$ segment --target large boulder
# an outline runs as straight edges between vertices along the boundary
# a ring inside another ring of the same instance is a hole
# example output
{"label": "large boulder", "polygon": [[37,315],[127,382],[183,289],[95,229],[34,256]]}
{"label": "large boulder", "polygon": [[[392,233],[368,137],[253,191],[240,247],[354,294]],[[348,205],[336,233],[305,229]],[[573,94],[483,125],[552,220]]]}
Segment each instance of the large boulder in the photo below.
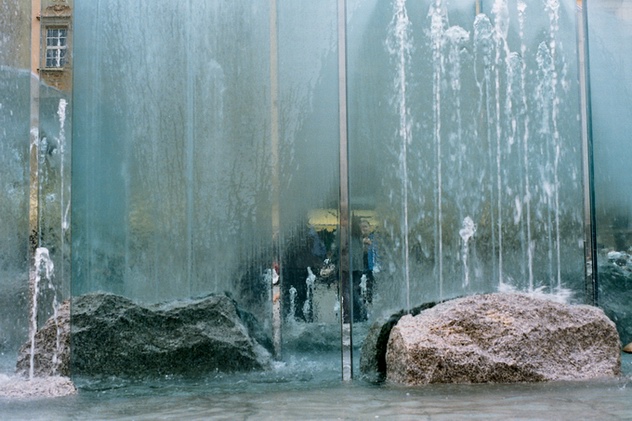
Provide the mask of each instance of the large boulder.
{"label": "large boulder", "polygon": [[432,383],[533,382],[556,380],[575,380],[619,375],[621,366],[620,341],[614,324],[599,308],[582,305],[568,305],[523,294],[496,293],[462,298],[440,304],[413,317],[409,315],[402,317],[390,333],[386,358],[387,381],[411,385]]}
{"label": "large boulder", "polygon": [[414,316],[425,310],[435,306],[436,302],[430,302],[414,308],[409,311],[403,310],[393,314],[389,317],[380,319],[372,323],[368,331],[362,344],[360,356],[360,371],[363,379],[373,382],[381,382],[385,380],[386,372],[386,355],[388,342],[391,331],[403,316],[408,315]]}
{"label": "large boulder", "polygon": [[[71,360],[73,374],[86,375],[130,375],[134,376],[176,374],[200,374],[219,370],[224,372],[258,370],[267,369],[271,363],[271,353],[261,344],[267,344],[263,335],[256,327],[256,321],[245,312],[240,311],[233,300],[223,295],[211,295],[200,299],[181,301],[150,306],[141,306],[121,296],[103,293],[93,293],[74,298],[72,310],[72,333],[61,335],[63,353],[58,350],[56,333],[59,325],[69,325],[68,311],[59,312],[57,324],[51,322],[36,334],[35,371],[40,376],[54,374],[68,375]],[[18,362],[18,372],[29,373],[30,344],[24,344]],[[72,342],[71,356],[67,351],[71,336]],[[52,367],[57,367],[56,373],[51,372]],[[59,362],[53,364],[53,357]]]}

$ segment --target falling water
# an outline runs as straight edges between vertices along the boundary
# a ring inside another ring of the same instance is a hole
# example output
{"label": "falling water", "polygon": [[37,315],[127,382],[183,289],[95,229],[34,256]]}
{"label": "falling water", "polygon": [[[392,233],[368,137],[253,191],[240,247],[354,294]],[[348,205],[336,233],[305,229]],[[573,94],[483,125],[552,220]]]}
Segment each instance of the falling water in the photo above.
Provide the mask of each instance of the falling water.
{"label": "falling water", "polygon": [[366,274],[363,273],[361,277],[359,287],[360,285],[360,293],[363,301],[366,302],[367,298],[367,279],[368,281]]}
{"label": "falling water", "polygon": [[523,170],[523,199],[518,201],[518,205],[522,208],[522,201],[526,207],[526,211],[522,213],[526,221],[526,248],[527,256],[528,286],[529,290],[534,290],[534,277],[533,270],[534,256],[531,221],[531,197],[529,147],[529,135],[530,137],[529,124],[530,120],[528,110],[528,105],[526,93],[526,62],[524,58],[526,54],[525,32],[525,16],[527,5],[523,0],[518,0],[518,13],[520,45],[520,54],[523,59],[521,60],[520,87],[522,102],[522,107],[523,131],[522,136]]}
{"label": "falling water", "polygon": [[[477,64],[477,73],[476,78],[479,91],[479,106],[484,107],[484,111],[488,118],[486,130],[488,147],[487,154],[488,166],[491,172],[493,158],[492,155],[492,131],[490,126],[491,120],[491,103],[490,96],[492,95],[491,82],[492,56],[494,48],[493,37],[493,29],[489,18],[485,15],[480,14],[475,18],[474,27],[475,60]],[[497,273],[497,238],[496,233],[497,223],[496,218],[498,217],[490,205],[491,256],[492,270],[493,275]],[[494,203],[494,189],[489,187],[489,199],[490,203]],[[482,75],[478,74],[478,66],[482,67]]]}
{"label": "falling water", "polygon": [[30,341],[30,354],[29,377],[31,380],[34,375],[35,341],[35,336],[38,329],[38,322],[37,318],[38,308],[38,298],[40,290],[40,283],[42,279],[42,273],[49,283],[48,287],[52,287],[52,281],[54,269],[54,265],[51,259],[47,248],[41,247],[36,249],[34,258],[34,262],[31,274],[31,311],[29,335]]}
{"label": "falling water", "polygon": [[436,0],[429,10],[432,56],[433,78],[433,125],[434,129],[433,133],[435,149],[436,168],[435,211],[435,243],[437,244],[435,260],[438,264],[439,299],[443,297],[443,205],[442,155],[441,116],[441,89],[443,80],[444,68],[444,57],[442,49],[444,40],[444,33],[447,26],[447,12],[442,0]]}
{"label": "falling water", "polygon": [[306,320],[312,320],[313,303],[314,291],[314,287],[316,279],[316,275],[312,271],[311,267],[307,267],[308,275],[306,279],[306,297],[305,301],[303,305],[303,314]]}
{"label": "falling water", "polygon": [[[185,99],[186,106],[185,143],[185,148],[186,152],[185,159],[186,204],[186,282],[189,288],[189,296],[192,291],[193,251],[193,214],[194,166],[193,166],[195,150],[194,145],[194,124],[193,120],[194,112],[194,83],[195,73],[191,66],[192,60],[192,48],[186,48],[185,53],[186,90]],[[188,22],[193,22],[192,6],[191,2],[187,2],[185,15]],[[187,25],[185,35],[187,45],[193,45],[192,38],[192,30],[191,25]]]}
{"label": "falling water", "polygon": [[[452,26],[445,31],[446,42],[448,49],[446,56],[449,67],[447,71],[449,81],[448,85],[452,94],[454,103],[452,120],[456,127],[450,135],[451,147],[458,151],[458,172],[463,174],[464,168],[464,163],[468,158],[465,148],[462,141],[465,135],[462,113],[462,103],[461,99],[462,93],[462,68],[461,57],[463,51],[467,51],[470,36],[469,32],[459,26]],[[467,192],[466,188],[460,187],[458,195],[465,195]],[[461,212],[465,211],[461,208]]]}
{"label": "falling water", "polygon": [[476,225],[471,218],[472,217],[467,216],[463,221],[463,226],[459,233],[459,234],[462,239],[462,251],[461,256],[463,264],[464,278],[463,283],[463,287],[468,287],[470,282],[469,275],[468,259],[469,249],[469,242],[476,232]]}
{"label": "falling water", "polygon": [[[501,67],[500,65],[503,61],[503,53],[508,53],[508,48],[506,39],[509,25],[508,9],[506,0],[495,0],[492,9],[492,13],[495,17],[494,22],[495,58],[496,67],[495,72],[495,115],[496,137],[496,154],[497,212],[498,236],[497,240],[498,250],[498,280],[499,284],[503,284],[503,219],[502,215],[503,205],[503,177],[502,142],[503,138],[501,108]],[[507,98],[510,98],[510,84],[507,84]]]}
{"label": "falling water", "polygon": [[[489,7],[489,15],[481,13],[474,18],[472,36],[463,26],[451,25],[446,0],[432,0],[424,22],[427,44],[407,47],[416,24],[407,20],[412,4],[395,0],[388,38],[390,55],[395,68],[394,96],[398,112],[398,138],[403,139],[399,151],[399,168],[409,172],[399,177],[402,188],[401,209],[405,216],[406,232],[398,239],[407,246],[408,235],[414,235],[410,256],[405,256],[407,271],[432,270],[440,297],[460,291],[454,282],[457,272],[447,261],[456,258],[463,264],[462,287],[469,286],[474,278],[480,283],[491,280],[491,287],[502,289],[506,283],[533,291],[548,279],[557,280],[558,290],[561,286],[563,241],[571,245],[573,233],[562,233],[561,223],[571,223],[563,229],[582,224],[573,214],[561,208],[562,193],[579,194],[576,178],[560,173],[561,165],[573,165],[575,149],[565,147],[563,137],[577,128],[560,121],[561,107],[569,101],[566,59],[561,53],[559,31],[559,2],[551,1],[528,17],[526,1],[495,0]],[[456,21],[467,23],[471,16],[456,14]],[[422,49],[419,67],[411,54]],[[414,209],[409,207],[409,195],[415,195]],[[425,221],[426,215],[432,215],[434,226]],[[563,193],[559,190],[561,182],[569,184]],[[411,154],[421,158],[411,166]],[[541,165],[537,167],[535,157],[543,156]],[[426,138],[425,142],[413,142],[413,138]],[[412,123],[414,132],[407,132]],[[533,174],[539,170],[538,179]]]}
{"label": "falling water", "polygon": [[[453,272],[461,269],[458,264],[450,264],[450,259],[461,259],[463,274],[463,286],[469,286],[479,274],[471,271],[478,265],[495,265],[492,277],[500,283],[511,278],[512,221],[503,216],[514,205],[514,226],[520,225],[524,238],[520,245],[527,256],[529,289],[535,290],[534,268],[555,262],[557,286],[561,287],[561,242],[565,240],[562,236],[560,225],[565,223],[560,207],[564,192],[560,190],[567,179],[561,169],[565,164],[562,145],[567,133],[557,125],[565,116],[561,112],[558,95],[563,95],[564,81],[558,69],[561,57],[558,21],[560,4],[557,0],[545,0],[544,5],[533,5],[549,13],[549,25],[538,34],[546,38],[537,56],[539,67],[534,67],[535,47],[529,43],[529,50],[524,36],[526,1],[517,0],[520,29],[520,52],[509,54],[508,34],[509,20],[515,1],[494,0],[490,21],[486,16],[476,18],[474,38],[470,40],[469,33],[461,28],[448,25],[447,1],[433,0],[428,15],[430,19],[430,52],[422,41],[416,45],[422,53],[418,62],[430,62],[429,72],[416,74],[413,65],[413,25],[409,18],[409,11],[414,23],[424,21],[423,16],[413,14],[415,6],[402,0],[393,0],[393,16],[388,16],[383,23],[390,22],[388,50],[393,63],[391,71],[385,72],[376,66],[376,73],[390,73],[386,76],[394,80],[394,91],[389,93],[399,117],[396,123],[399,158],[397,162],[401,184],[396,187],[396,195],[401,190],[402,205],[400,231],[402,245],[398,244],[401,262],[384,262],[402,269],[406,294],[406,307],[411,308],[411,271],[415,276],[418,267],[433,267],[439,286],[439,297],[448,291],[443,282],[448,283]],[[125,227],[125,268],[143,265],[143,276],[137,284],[158,285],[156,274],[172,262],[159,262],[163,257],[172,255],[182,263],[173,270],[175,274],[186,269],[190,295],[197,291],[191,288],[197,265],[202,266],[196,253],[197,245],[206,246],[210,243],[220,243],[219,249],[227,249],[227,254],[242,256],[232,250],[242,250],[236,247],[225,247],[217,238],[228,238],[227,233],[238,239],[251,238],[240,234],[251,231],[239,228],[243,221],[251,221],[255,228],[268,217],[267,209],[263,207],[255,209],[251,203],[266,202],[268,189],[265,164],[261,165],[262,170],[243,171],[239,169],[231,172],[225,170],[233,165],[237,168],[243,162],[250,166],[256,157],[266,156],[265,150],[252,147],[260,144],[253,141],[249,143],[242,139],[258,138],[261,130],[268,122],[265,109],[267,101],[257,102],[254,94],[251,98],[247,93],[257,90],[242,81],[253,81],[252,85],[266,91],[267,75],[255,78],[261,68],[266,68],[266,57],[258,57],[255,51],[265,51],[265,44],[253,43],[253,53],[236,54],[232,47],[223,44],[223,39],[236,39],[225,32],[240,25],[240,30],[247,30],[257,26],[253,24],[259,10],[253,7],[252,19],[244,19],[236,12],[238,25],[227,19],[204,20],[204,27],[217,28],[217,31],[195,31],[196,26],[187,26],[184,35],[178,30],[180,20],[171,18],[161,23],[174,23],[173,38],[179,40],[175,48],[163,47],[173,52],[174,73],[155,66],[163,58],[155,52],[162,51],[164,39],[156,44],[151,37],[155,28],[155,19],[121,19],[133,14],[122,12],[117,16],[117,8],[102,1],[93,15],[98,16],[96,28],[103,28],[104,32],[94,31],[97,40],[104,33],[127,40],[136,40],[140,45],[130,45],[129,50],[117,48],[103,58],[98,55],[89,57],[95,72],[84,77],[84,85],[98,87],[90,97],[96,98],[93,102],[87,102],[88,107],[77,108],[96,110],[94,115],[88,114],[74,121],[83,122],[93,120],[90,126],[79,127],[79,133],[91,134],[95,132],[94,143],[87,143],[86,149],[95,150],[95,155],[76,160],[85,163],[89,171],[79,174],[76,180],[79,185],[82,178],[88,179],[111,166],[112,174],[103,171],[103,177],[86,186],[86,191],[95,186],[106,187],[92,190],[103,192],[103,197],[85,197],[78,202],[78,208],[87,203],[86,220],[75,219],[83,224],[97,225],[101,221],[107,229],[121,221],[128,222],[121,215],[129,210],[112,212],[111,219],[106,206],[108,199],[118,196],[117,183],[122,179],[132,187],[127,188],[130,202],[147,204],[143,213],[142,226],[136,231]],[[83,236],[89,240],[77,244],[94,248],[88,255],[81,250],[85,247],[77,247],[77,267],[87,261],[86,269],[92,270],[93,261],[96,273],[105,273],[108,280],[118,274],[118,247],[122,244],[116,236],[111,240],[113,252],[98,248],[100,242],[111,242],[104,233],[91,228]],[[37,307],[43,307],[40,289],[44,288],[42,281],[48,280],[48,288],[54,289],[52,257],[56,258],[55,252],[43,248],[37,250],[32,274],[33,298],[32,330],[37,329]],[[60,128],[58,142],[61,164],[62,183],[60,195],[61,209],[61,253],[63,259],[65,235],[69,227],[69,191],[65,185],[63,176],[69,166],[66,155],[66,100],[60,100],[57,114]],[[202,108],[197,98],[222,98],[219,79],[211,87],[212,73],[206,71],[209,67],[195,61],[204,55],[217,54],[217,59],[226,69],[226,90],[240,100],[226,100],[226,117],[221,114],[224,105]],[[426,242],[425,233],[418,233],[412,221],[430,214],[426,209],[418,210],[412,197],[428,197],[434,212],[430,218],[430,230],[434,229],[434,238]],[[313,273],[308,268],[307,297],[304,303],[297,303],[296,289],[292,288],[290,317],[294,318],[296,308],[302,304],[305,316],[313,311]],[[210,263],[208,272],[200,272],[201,284],[214,275],[215,285],[209,289],[218,289],[224,273],[232,273],[232,262],[220,271],[211,272],[215,265],[223,265],[224,259]],[[480,189],[467,198],[454,194],[452,180],[477,179],[470,184],[478,184]],[[468,61],[461,66],[460,58],[469,59],[468,53],[485,62],[477,76],[478,86],[468,85],[472,76],[466,74],[472,67]],[[510,154],[513,142],[518,139],[521,150],[519,156],[522,166],[517,187],[512,185],[512,168],[516,163]],[[461,158],[482,161],[474,174],[471,167],[452,169],[450,163]],[[419,243],[432,244],[435,259],[420,252],[413,256],[413,242],[420,237]],[[157,290],[164,284],[165,296],[170,294],[182,284],[173,280],[171,273],[167,273]],[[541,168],[541,180],[535,181],[535,162],[540,152],[546,150],[550,155]],[[548,143],[541,145],[544,140],[536,137],[536,113],[538,109],[547,111],[545,122],[543,113],[541,138],[548,137]],[[472,153],[457,156],[447,143],[453,139],[468,147]],[[427,161],[435,163],[435,167],[423,168],[425,161],[413,162],[416,147],[425,148],[420,154],[427,152]],[[193,6],[197,2],[189,1],[183,22],[190,23],[196,16],[198,8]],[[538,100],[532,98],[534,83],[529,79],[539,77],[541,91],[548,94]],[[126,24],[135,29],[137,24],[143,22],[152,22],[143,33],[121,31]],[[513,92],[511,84],[504,85],[505,77],[510,80],[509,71],[520,83],[520,97]],[[125,163],[118,166],[115,161],[121,153],[135,152],[139,157],[136,161],[125,157]],[[544,250],[549,240],[550,257],[536,255],[536,241],[540,241],[539,247]],[[480,108],[474,120],[468,113],[469,104],[477,101]],[[262,180],[260,190],[250,191],[250,179]],[[219,254],[209,247],[199,247],[201,256]],[[166,83],[174,80],[181,72],[186,75],[186,83]],[[231,185],[217,181],[221,173],[226,173],[225,179],[237,180]],[[207,43],[197,41],[197,33],[205,33],[204,39],[213,39]],[[60,268],[58,263],[56,278],[63,278],[64,263]],[[171,245],[169,239],[185,237],[186,241]],[[250,33],[253,40],[261,39],[263,31]],[[428,179],[420,182],[415,178],[424,172],[428,173]],[[470,101],[472,91],[480,88],[480,96]],[[254,128],[250,131],[243,115],[248,115]],[[292,142],[289,146],[293,158],[298,143]],[[296,114],[305,114],[305,120],[309,123],[309,112],[299,109]],[[284,106],[300,108],[300,104],[287,101]],[[488,261],[487,245],[488,238],[493,250]],[[77,289],[84,292],[99,283],[94,283]],[[522,103],[520,116],[514,108],[520,99]],[[156,188],[148,198],[144,197],[147,191],[146,187]],[[145,258],[145,245],[155,249]],[[31,360],[35,344],[34,333],[31,337]],[[116,138],[129,145],[120,150]],[[146,45],[146,54],[132,55]],[[138,95],[126,97],[117,95],[128,91]],[[139,232],[143,236],[136,249],[131,239],[141,239]],[[366,277],[362,277],[362,293],[366,292]],[[115,143],[101,146],[103,139],[110,139]],[[252,118],[255,110],[261,110],[262,117]],[[421,141],[426,128],[429,134],[428,141]],[[478,250],[483,257],[481,263],[475,261]],[[239,182],[247,187],[237,190],[233,187]],[[107,132],[115,126],[121,127],[120,132]],[[109,150],[112,155],[100,157],[99,153]],[[422,85],[426,85],[433,90],[427,95]],[[527,113],[528,104],[535,110],[531,116]],[[115,69],[114,73],[101,71],[104,67]],[[249,38],[240,47],[247,51]],[[111,14],[115,19],[108,24],[105,20]],[[164,89],[165,95],[149,94]],[[210,191],[227,193],[205,196]],[[542,194],[540,200],[533,199],[531,195]],[[57,298],[54,297],[53,309],[56,314]],[[100,44],[92,41],[98,54]],[[140,250],[138,259],[129,257]],[[196,125],[208,120],[208,127]],[[112,75],[110,79],[101,77],[102,73]],[[234,116],[227,116],[231,110],[237,110]],[[188,190],[180,191],[183,184],[188,185]],[[250,61],[241,60],[252,55],[254,59]],[[242,151],[255,150],[251,156]],[[178,248],[183,254],[170,253]],[[212,131],[223,124],[225,129]],[[214,219],[204,223],[210,214]],[[314,102],[314,109],[320,109],[319,104]],[[141,109],[142,113],[135,114],[134,109]],[[91,167],[90,163],[100,163],[97,167]],[[129,57],[135,58],[133,62],[125,61]],[[87,97],[79,91],[77,97]],[[303,72],[286,71],[295,75]],[[147,126],[135,123],[150,122]],[[127,43],[113,43],[124,47]],[[179,59],[186,59],[184,67]],[[266,285],[277,284],[266,280]],[[96,261],[104,256],[102,264]],[[197,212],[198,200],[202,205]],[[207,193],[197,191],[198,186]],[[109,114],[113,116],[112,120],[106,119]],[[396,131],[389,127],[389,134]],[[173,176],[181,170],[181,176]],[[137,279],[125,279],[126,283]],[[178,286],[170,290],[170,284]],[[176,101],[176,97],[181,94],[182,98]],[[480,145],[481,152],[474,150]],[[328,80],[323,77],[323,86]],[[153,119],[147,116],[161,116]],[[221,147],[222,153],[215,153]],[[287,167],[289,162],[281,161]],[[357,1],[358,7],[364,2]],[[204,94],[197,95],[198,89]],[[128,121],[127,112],[132,116]],[[417,171],[416,165],[423,167]],[[429,118],[426,122],[424,112]],[[176,153],[182,151],[183,157]],[[306,123],[307,131],[311,126]],[[177,101],[178,107],[172,107]],[[384,138],[376,136],[378,141]],[[219,165],[207,165],[212,162]],[[222,216],[215,218],[219,212]]]}
{"label": "falling water", "polygon": [[[461,73],[462,69],[461,60],[461,54],[467,48],[470,34],[464,28],[457,26],[451,26],[445,32],[445,43],[448,49],[446,56],[448,67],[444,70],[447,74],[449,81],[448,85],[450,89],[454,106],[450,117],[456,127],[451,132],[450,137],[451,143],[450,147],[457,151],[458,157],[458,173],[463,173],[464,169],[464,161],[468,159],[466,150],[462,145],[462,140],[464,137],[461,96],[462,80]],[[473,236],[476,230],[475,225],[470,216],[466,216],[463,221],[463,226],[459,233],[463,243],[461,256],[464,267],[464,277],[462,285],[464,287],[469,286],[469,273],[468,260],[469,248],[468,243]],[[466,188],[460,187],[457,194],[461,196],[467,194]],[[459,212],[464,213],[468,211],[459,207]]]}
{"label": "falling water", "polygon": [[410,116],[410,111],[407,101],[407,69],[409,65],[412,47],[413,43],[405,0],[395,0],[394,5],[394,15],[389,28],[390,39],[387,44],[388,50],[396,66],[395,91],[394,102],[397,108],[399,119],[398,135],[401,140],[401,147],[399,157],[400,168],[402,180],[403,223],[402,224],[403,247],[404,281],[406,288],[406,309],[410,308],[410,282],[409,249],[408,184],[408,169],[407,165],[408,155],[408,148],[412,140],[412,122]]}
{"label": "falling water", "polygon": [[[553,94],[553,83],[554,79],[553,70],[553,58],[548,43],[542,41],[538,47],[537,56],[538,69],[540,74],[537,96],[542,110],[540,130],[540,135],[547,139],[552,135],[550,118],[553,113],[552,107],[555,100]],[[540,168],[543,190],[542,188],[543,201],[546,205],[546,225],[549,257],[548,261],[549,269],[549,277],[553,280],[553,258],[554,242],[552,213],[554,210],[551,205],[554,200],[556,187],[554,181],[551,181],[551,163],[550,148],[547,147],[545,152],[544,161]]]}
{"label": "falling water", "polygon": [[287,322],[291,324],[295,322],[296,320],[295,316],[296,306],[296,301],[297,291],[295,287],[291,286],[289,290],[290,298],[289,312],[287,318]]}
{"label": "falling water", "polygon": [[550,39],[549,43],[551,58],[551,86],[553,101],[551,113],[552,127],[552,135],[554,151],[554,163],[553,167],[554,187],[554,200],[555,232],[556,270],[556,276],[557,282],[556,289],[561,292],[562,288],[561,278],[560,223],[559,216],[560,212],[559,189],[559,166],[561,150],[560,143],[560,133],[558,129],[559,107],[559,102],[557,98],[558,73],[556,69],[557,48],[557,33],[559,29],[559,0],[546,0],[546,8],[549,14],[549,29]]}
{"label": "falling water", "polygon": [[[60,130],[59,131],[58,141],[60,158],[60,171],[59,176],[61,181],[60,192],[60,209],[61,233],[60,244],[63,255],[65,249],[65,239],[66,233],[70,226],[69,216],[70,206],[70,200],[66,197],[65,192],[66,187],[65,182],[66,175],[65,168],[66,144],[66,115],[67,103],[66,99],[62,98],[59,100],[57,113]],[[63,281],[65,275],[64,272],[64,266],[62,263],[60,270],[60,277]],[[57,307],[56,301],[53,305],[54,310],[56,311]],[[54,299],[56,300],[56,295]]]}

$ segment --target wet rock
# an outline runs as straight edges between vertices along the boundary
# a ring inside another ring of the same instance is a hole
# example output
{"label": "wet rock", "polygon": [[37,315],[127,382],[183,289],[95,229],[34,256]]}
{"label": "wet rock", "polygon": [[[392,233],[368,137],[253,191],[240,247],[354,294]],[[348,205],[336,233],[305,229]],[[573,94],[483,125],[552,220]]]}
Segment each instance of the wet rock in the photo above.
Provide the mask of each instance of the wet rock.
{"label": "wet rock", "polygon": [[362,378],[371,382],[380,382],[384,380],[386,375],[386,362],[385,358],[386,352],[386,346],[391,329],[403,315],[399,317],[391,316],[391,318],[378,321],[372,324],[362,344],[360,356],[360,371]]}
{"label": "wet rock", "polygon": [[595,307],[579,305],[572,306],[522,294],[497,293],[467,297],[443,303],[414,316],[403,316],[391,331],[386,357],[387,381],[411,385],[431,383],[532,382],[555,380],[575,380],[619,375],[621,366],[620,341],[614,323],[606,317],[602,310]]}
{"label": "wet rock", "polygon": [[403,316],[409,314],[414,316],[425,310],[436,306],[435,302],[421,304],[410,311],[402,310],[386,318],[374,322],[370,327],[362,344],[360,358],[360,371],[363,378],[368,381],[375,382],[380,382],[386,379],[386,356],[387,346],[391,330]]}
{"label": "wet rock", "polygon": [[[33,376],[42,378],[53,376],[70,376],[70,301],[65,301],[58,307],[56,316],[49,318],[41,329],[36,332],[35,337],[35,349],[33,355]],[[17,365],[17,373],[25,377],[30,377],[31,342],[24,343],[19,351]]]}
{"label": "wet rock", "polygon": [[[65,362],[57,371],[65,375],[68,366],[67,361],[72,361],[72,373],[82,375],[128,375],[133,376],[179,374],[201,374],[214,371],[222,372],[260,370],[268,368],[271,363],[271,355],[256,338],[263,340],[261,330],[256,328],[256,320],[238,309],[234,301],[224,295],[211,295],[200,299],[181,301],[150,306],[141,306],[123,297],[111,294],[95,293],[74,298],[72,318],[72,355],[67,352],[56,356]],[[43,329],[37,335],[36,369],[39,375],[49,373],[51,364],[43,362],[52,359],[56,346],[54,326],[47,323],[49,330]],[[28,371],[28,343],[22,348],[17,369],[22,372]],[[66,335],[63,340],[68,343],[71,335]]]}
{"label": "wet rock", "polygon": [[630,305],[632,302],[632,255],[621,252],[609,252],[607,258],[601,253],[599,260],[601,263],[598,268],[599,294],[599,305],[605,312],[608,317],[615,322],[621,339],[624,344],[632,341],[632,313]]}
{"label": "wet rock", "polygon": [[622,350],[627,353],[632,353],[632,343],[630,343],[625,346],[624,346]]}

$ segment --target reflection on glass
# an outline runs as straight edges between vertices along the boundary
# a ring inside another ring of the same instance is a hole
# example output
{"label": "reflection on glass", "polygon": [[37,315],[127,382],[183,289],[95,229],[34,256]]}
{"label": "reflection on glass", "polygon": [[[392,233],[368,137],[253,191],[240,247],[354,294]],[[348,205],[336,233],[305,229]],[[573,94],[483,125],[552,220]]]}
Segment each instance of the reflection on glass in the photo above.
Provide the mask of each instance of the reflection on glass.
{"label": "reflection on glass", "polygon": [[[266,332],[290,350],[305,333],[295,325],[321,320],[335,326],[337,286],[334,276],[320,283],[321,271],[331,257],[337,221],[312,220],[310,214],[337,208],[338,181],[336,53],[335,2],[238,1],[227,7],[220,1],[189,1],[185,7],[164,0],[148,6],[142,2],[106,1],[77,3],[75,11],[75,105],[73,181],[73,295],[102,290],[124,295],[140,302],[153,302],[225,292],[259,320]],[[317,346],[339,347],[339,331]],[[156,28],[171,35],[167,38],[155,38]],[[282,322],[284,334],[273,328]],[[164,67],[166,52],[171,65]]]}
{"label": "reflection on glass", "polygon": [[28,297],[29,195],[29,155],[31,86],[35,82],[29,69],[30,59],[29,43],[30,35],[29,31],[30,5],[13,2],[1,2],[0,7],[0,190],[0,371],[0,376],[13,373],[15,369],[15,357],[19,348],[28,338],[28,323],[29,301]]}
{"label": "reflection on glass", "polygon": [[594,175],[598,263],[599,304],[616,323],[623,345],[632,341],[632,313],[629,305],[632,299],[632,219],[632,200],[628,190],[632,182],[630,178],[630,164],[632,157],[629,146],[629,134],[632,129],[632,118],[628,111],[632,105],[632,78],[627,70],[632,66],[631,51],[632,33],[632,6],[626,2],[608,1],[604,2],[587,2],[590,82],[591,89],[592,130],[594,154]]}
{"label": "reflection on glass", "polygon": [[515,289],[548,292],[583,301],[581,236],[582,232],[582,196],[576,72],[575,3],[533,5],[520,1],[479,3],[481,14],[476,14],[474,2],[375,2],[350,2],[349,64],[350,102],[350,169],[351,205],[354,212],[371,212],[375,219],[374,227],[380,234],[380,272],[375,277],[372,295],[372,314],[377,317],[434,300],[478,292]]}

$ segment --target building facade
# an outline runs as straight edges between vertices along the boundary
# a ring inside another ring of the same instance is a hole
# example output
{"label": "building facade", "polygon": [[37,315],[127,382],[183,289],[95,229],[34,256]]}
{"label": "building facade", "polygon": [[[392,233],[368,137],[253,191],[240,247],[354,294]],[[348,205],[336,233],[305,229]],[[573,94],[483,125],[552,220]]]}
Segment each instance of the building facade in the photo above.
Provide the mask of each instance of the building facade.
{"label": "building facade", "polygon": [[70,91],[72,84],[72,0],[32,0],[31,54],[31,69],[34,74],[38,74],[43,83],[63,91]]}

